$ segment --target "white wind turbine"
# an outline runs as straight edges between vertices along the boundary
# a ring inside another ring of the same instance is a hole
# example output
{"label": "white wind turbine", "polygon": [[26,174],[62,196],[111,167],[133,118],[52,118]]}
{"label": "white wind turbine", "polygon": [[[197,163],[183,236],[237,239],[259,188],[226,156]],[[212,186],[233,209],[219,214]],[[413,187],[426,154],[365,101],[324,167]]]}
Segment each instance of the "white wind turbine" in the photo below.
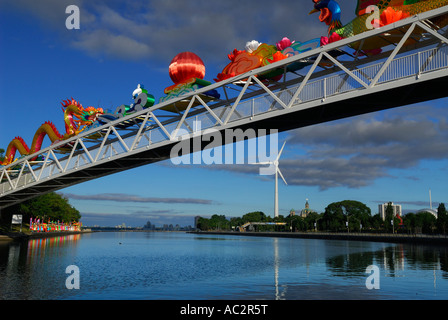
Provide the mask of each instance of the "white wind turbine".
{"label": "white wind turbine", "polygon": [[269,167],[274,166],[275,170],[275,181],[274,202],[274,216],[277,217],[279,216],[278,207],[278,175],[281,175],[280,176],[286,185],[287,185],[287,183],[281,172],[279,168],[279,159],[286,143],[286,141],[285,141],[282,147],[275,160],[271,161],[254,163],[251,164],[262,165],[269,165]]}

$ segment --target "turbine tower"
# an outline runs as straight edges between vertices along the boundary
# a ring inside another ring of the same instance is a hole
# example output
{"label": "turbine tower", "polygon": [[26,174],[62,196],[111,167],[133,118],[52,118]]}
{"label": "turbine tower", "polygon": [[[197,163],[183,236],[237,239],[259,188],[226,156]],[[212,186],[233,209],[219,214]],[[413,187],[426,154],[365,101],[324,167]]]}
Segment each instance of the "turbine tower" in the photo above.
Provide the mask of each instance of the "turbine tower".
{"label": "turbine tower", "polygon": [[275,171],[275,181],[274,200],[274,217],[278,217],[279,215],[278,202],[278,175],[281,175],[280,176],[286,185],[287,185],[287,183],[281,172],[279,168],[279,159],[286,143],[285,141],[282,147],[275,160],[273,161],[263,162],[253,163],[251,164],[263,165],[267,165],[267,164],[271,167],[273,164]]}

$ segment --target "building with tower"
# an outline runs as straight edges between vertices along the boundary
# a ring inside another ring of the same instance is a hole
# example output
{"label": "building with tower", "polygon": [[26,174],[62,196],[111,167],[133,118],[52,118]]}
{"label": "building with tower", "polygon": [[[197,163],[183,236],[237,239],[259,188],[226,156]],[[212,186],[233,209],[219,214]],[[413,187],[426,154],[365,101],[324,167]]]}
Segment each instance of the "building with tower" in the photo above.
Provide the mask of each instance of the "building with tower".
{"label": "building with tower", "polygon": [[310,209],[310,208],[309,204],[308,199],[306,199],[305,208],[300,211],[300,215],[302,218],[306,218],[310,213],[315,212],[317,211]]}

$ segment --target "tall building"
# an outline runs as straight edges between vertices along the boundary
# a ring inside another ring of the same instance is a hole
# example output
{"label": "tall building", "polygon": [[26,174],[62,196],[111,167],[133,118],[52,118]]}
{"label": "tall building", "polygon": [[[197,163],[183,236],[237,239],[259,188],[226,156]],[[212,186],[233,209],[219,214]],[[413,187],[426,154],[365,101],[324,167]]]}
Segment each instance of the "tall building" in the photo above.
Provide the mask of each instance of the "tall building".
{"label": "tall building", "polygon": [[[402,210],[401,205],[396,205],[392,202],[390,202],[391,205],[393,210],[393,215],[396,216],[398,216],[397,215],[401,217],[402,215]],[[385,203],[379,205],[379,213],[383,221],[385,220],[386,214],[386,210],[389,203]]]}
{"label": "tall building", "polygon": [[194,219],[194,228],[197,229],[198,224],[200,216],[195,216]]}

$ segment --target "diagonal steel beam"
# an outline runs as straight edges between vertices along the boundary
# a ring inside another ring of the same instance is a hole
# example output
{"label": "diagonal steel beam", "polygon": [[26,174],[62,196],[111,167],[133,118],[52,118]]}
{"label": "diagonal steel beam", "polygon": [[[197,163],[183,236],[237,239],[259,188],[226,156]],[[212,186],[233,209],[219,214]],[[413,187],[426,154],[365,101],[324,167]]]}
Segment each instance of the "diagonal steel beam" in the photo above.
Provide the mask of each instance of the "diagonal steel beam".
{"label": "diagonal steel beam", "polygon": [[256,77],[254,77],[255,82],[257,82],[263,90],[267,93],[276,101],[285,109],[287,109],[287,106],[269,89]]}
{"label": "diagonal steel beam", "polygon": [[322,59],[323,53],[321,52],[318,57],[315,61],[305,77],[302,81],[299,87],[296,91],[291,99],[290,103],[287,106],[287,108],[291,108],[293,104],[294,104],[300,93],[301,93],[311,76],[312,75]]}
{"label": "diagonal steel beam", "polygon": [[229,121],[232,115],[242,98],[244,94],[249,86],[251,82],[252,76],[249,76],[244,86],[230,110],[224,122],[223,121],[223,125],[226,125]]}
{"label": "diagonal steel beam", "polygon": [[323,54],[336,65],[344,71],[347,75],[351,77],[359,83],[366,88],[368,88],[368,85],[351,71],[348,69],[326,52],[323,53]]}
{"label": "diagonal steel beam", "polygon": [[175,139],[180,128],[185,121],[186,118],[193,105],[194,102],[197,96],[196,95],[192,97],[186,109],[185,109],[181,118],[178,122],[178,123],[175,129],[171,134],[170,136],[170,140]]}
{"label": "diagonal steel beam", "polygon": [[376,85],[376,84],[385,71],[389,66],[392,61],[408,39],[412,33],[415,28],[416,24],[416,22],[412,23],[403,37],[394,49],[393,51],[383,65],[369,85],[369,88],[371,88]]}

